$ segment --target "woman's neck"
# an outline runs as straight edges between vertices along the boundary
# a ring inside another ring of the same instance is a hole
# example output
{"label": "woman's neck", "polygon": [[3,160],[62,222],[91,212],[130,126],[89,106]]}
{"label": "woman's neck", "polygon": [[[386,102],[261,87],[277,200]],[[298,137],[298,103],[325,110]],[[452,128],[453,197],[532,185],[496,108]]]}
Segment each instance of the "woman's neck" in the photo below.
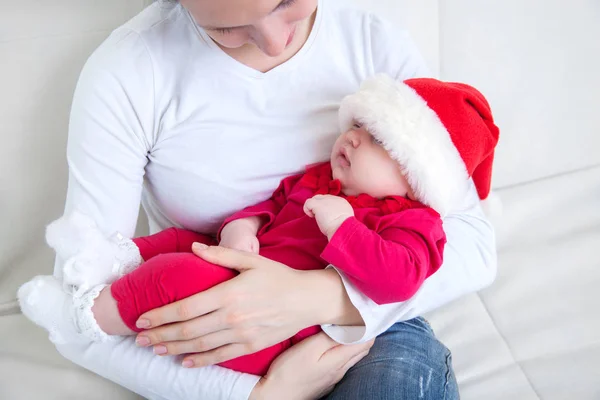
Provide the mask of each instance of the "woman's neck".
{"label": "woman's neck", "polygon": [[224,52],[239,62],[251,68],[262,72],[266,72],[284,63],[294,56],[303,46],[306,42],[312,30],[315,21],[317,10],[311,16],[298,24],[294,39],[281,55],[276,57],[270,57],[261,52],[255,45],[248,44],[241,47],[233,49],[224,47],[219,45]]}

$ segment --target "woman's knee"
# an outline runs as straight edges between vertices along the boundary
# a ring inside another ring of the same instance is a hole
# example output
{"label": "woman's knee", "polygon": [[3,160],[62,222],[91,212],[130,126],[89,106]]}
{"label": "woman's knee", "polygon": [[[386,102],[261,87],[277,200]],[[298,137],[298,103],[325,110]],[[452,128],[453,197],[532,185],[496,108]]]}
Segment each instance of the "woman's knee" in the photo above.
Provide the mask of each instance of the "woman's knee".
{"label": "woman's knee", "polygon": [[396,324],[386,332],[376,339],[375,344],[368,355],[349,371],[327,400],[349,399],[382,400],[392,399],[399,400],[426,399],[430,400],[447,399],[458,399],[458,391],[452,365],[451,353],[443,344],[436,339],[430,327],[422,320],[417,319]]}

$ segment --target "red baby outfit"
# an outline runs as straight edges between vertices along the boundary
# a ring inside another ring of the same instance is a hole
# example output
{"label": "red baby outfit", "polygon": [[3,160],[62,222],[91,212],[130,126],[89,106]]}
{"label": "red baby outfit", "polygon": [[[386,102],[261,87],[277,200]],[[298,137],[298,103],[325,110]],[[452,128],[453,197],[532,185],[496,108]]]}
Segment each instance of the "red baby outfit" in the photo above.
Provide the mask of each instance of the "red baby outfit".
{"label": "red baby outfit", "polygon": [[[414,295],[424,280],[441,267],[443,250],[446,241],[439,213],[417,202],[401,197],[390,197],[379,200],[368,195],[346,196],[342,194],[340,181],[332,180],[330,163],[324,163],[310,168],[303,174],[284,179],[270,199],[241,211],[226,220],[223,226],[234,220],[259,215],[265,222],[258,233],[261,255],[294,268],[304,270],[322,269],[331,264],[344,273],[355,286],[374,301],[380,304],[404,301]],[[134,239],[145,262],[136,270],[113,283],[111,290],[123,320],[132,330],[141,331],[134,326],[138,317],[146,311],[171,303],[212,287],[235,276],[235,272],[209,263],[190,253],[193,241],[216,245],[215,239],[189,231],[172,228],[148,237]],[[328,194],[343,197],[352,205],[355,215],[342,224],[330,241],[321,233],[315,220],[306,215],[303,209],[304,203],[317,194]],[[319,331],[319,327],[311,327],[300,332],[290,339],[264,350],[220,364],[227,368],[263,376],[274,358],[293,344]]]}

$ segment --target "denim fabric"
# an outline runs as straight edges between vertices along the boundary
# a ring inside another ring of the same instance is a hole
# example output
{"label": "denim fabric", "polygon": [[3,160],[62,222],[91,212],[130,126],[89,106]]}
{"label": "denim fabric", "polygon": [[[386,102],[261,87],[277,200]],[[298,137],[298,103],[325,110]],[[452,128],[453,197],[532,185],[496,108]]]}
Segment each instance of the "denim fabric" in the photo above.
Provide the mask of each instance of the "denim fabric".
{"label": "denim fabric", "polygon": [[459,400],[458,388],[452,366],[451,352],[436,338],[430,326],[423,318],[419,317],[408,321],[397,323],[377,338],[369,354],[356,365],[349,370],[345,376],[336,386],[333,392],[324,399],[329,400],[414,400],[418,399],[435,400]]}

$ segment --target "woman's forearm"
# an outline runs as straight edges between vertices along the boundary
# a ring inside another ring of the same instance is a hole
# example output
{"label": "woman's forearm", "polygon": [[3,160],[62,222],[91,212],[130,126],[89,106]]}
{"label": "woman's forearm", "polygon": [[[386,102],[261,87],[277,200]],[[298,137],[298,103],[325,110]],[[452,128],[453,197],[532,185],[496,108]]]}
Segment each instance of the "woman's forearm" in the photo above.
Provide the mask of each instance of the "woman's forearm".
{"label": "woman's forearm", "polygon": [[259,380],[258,376],[240,373],[216,366],[198,369],[191,369],[183,368],[180,364],[170,357],[160,357],[155,355],[147,349],[136,347],[133,338],[127,338],[119,341],[103,343],[96,342],[90,343],[73,343],[57,345],[58,351],[67,359],[146,398],[172,400],[204,399],[227,400],[246,400]]}
{"label": "woman's forearm", "polygon": [[337,271],[332,268],[323,270],[311,271],[307,271],[307,284],[310,285],[307,290],[307,295],[316,319],[315,324],[353,325],[354,326],[365,324],[359,312],[352,303],[347,293],[342,280]]}

